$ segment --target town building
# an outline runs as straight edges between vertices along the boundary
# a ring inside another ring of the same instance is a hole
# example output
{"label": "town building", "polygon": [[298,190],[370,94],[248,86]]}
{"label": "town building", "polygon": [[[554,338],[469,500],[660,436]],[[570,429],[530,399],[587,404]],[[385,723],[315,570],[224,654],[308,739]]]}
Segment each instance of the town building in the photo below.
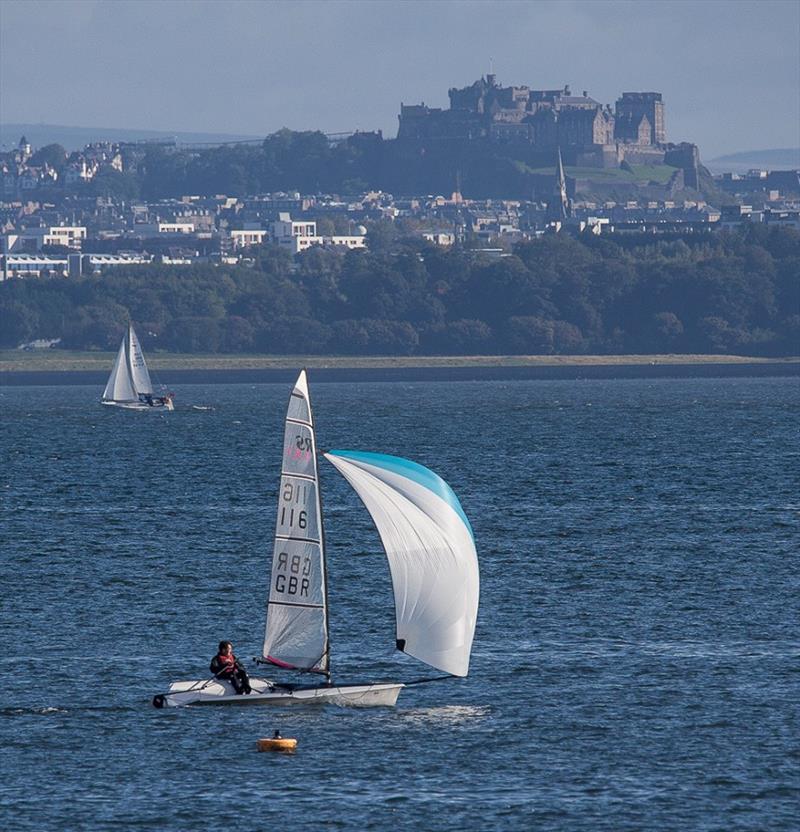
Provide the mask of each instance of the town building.
{"label": "town building", "polygon": [[77,277],[87,274],[101,274],[116,267],[146,264],[152,261],[152,256],[144,254],[126,254],[122,255],[98,254],[85,254],[51,255],[20,253],[0,254],[0,281],[14,278],[63,277]]}
{"label": "town building", "polygon": [[306,250],[312,246],[321,245],[344,249],[360,249],[366,246],[364,235],[322,236],[317,236],[317,223],[313,221],[293,221],[290,214],[286,212],[280,212],[277,220],[271,223],[270,238],[272,242],[296,254]]}
{"label": "town building", "polygon": [[46,246],[63,246],[69,248],[80,249],[87,235],[87,230],[85,226],[44,226],[40,227],[28,227],[12,233],[5,234],[3,238],[3,253],[40,251]]}
{"label": "town building", "polygon": [[257,228],[251,229],[237,229],[229,231],[232,247],[235,249],[246,248],[254,246],[262,245],[268,236],[268,230]]}

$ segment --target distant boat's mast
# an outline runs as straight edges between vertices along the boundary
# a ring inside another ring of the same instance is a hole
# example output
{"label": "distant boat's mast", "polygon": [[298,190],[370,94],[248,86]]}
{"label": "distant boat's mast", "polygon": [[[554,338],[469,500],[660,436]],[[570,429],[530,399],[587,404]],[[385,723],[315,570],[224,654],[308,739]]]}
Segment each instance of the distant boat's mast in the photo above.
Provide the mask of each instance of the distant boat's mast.
{"label": "distant boat's mast", "polygon": [[126,363],[130,384],[138,398],[138,391],[135,386],[131,353],[132,331],[132,325],[129,321],[125,347]]}

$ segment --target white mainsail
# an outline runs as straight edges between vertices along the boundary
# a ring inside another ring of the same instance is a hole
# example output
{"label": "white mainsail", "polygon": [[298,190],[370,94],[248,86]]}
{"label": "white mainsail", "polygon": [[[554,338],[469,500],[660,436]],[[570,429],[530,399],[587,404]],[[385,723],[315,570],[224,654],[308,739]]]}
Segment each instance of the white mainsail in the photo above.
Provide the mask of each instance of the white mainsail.
{"label": "white mainsail", "polygon": [[395,599],[398,648],[433,667],[457,676],[467,676],[479,600],[479,570],[472,529],[457,498],[445,481],[424,466],[402,458],[379,454],[353,451],[333,451],[324,455],[349,482],[364,503],[377,527],[389,562]]}
{"label": "white mainsail", "polygon": [[139,341],[132,325],[129,325],[128,336],[128,357],[131,377],[134,388],[138,394],[153,395],[152,383]]}
{"label": "white mainsail", "polygon": [[103,394],[103,400],[115,402],[133,402],[138,401],[138,395],[132,380],[126,353],[126,341],[128,337],[127,334],[122,340],[114,365]]}
{"label": "white mainsail", "polygon": [[280,666],[328,673],[329,663],[326,570],[315,438],[306,375],[302,370],[291,394],[285,425],[283,457],[263,656],[267,661]]}

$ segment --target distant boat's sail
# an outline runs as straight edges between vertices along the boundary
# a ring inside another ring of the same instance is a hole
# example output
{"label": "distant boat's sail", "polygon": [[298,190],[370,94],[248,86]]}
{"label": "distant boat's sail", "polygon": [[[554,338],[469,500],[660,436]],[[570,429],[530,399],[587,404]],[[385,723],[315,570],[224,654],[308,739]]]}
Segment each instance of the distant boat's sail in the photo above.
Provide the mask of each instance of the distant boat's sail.
{"label": "distant boat's sail", "polygon": [[103,399],[107,401],[124,402],[134,402],[138,400],[138,396],[132,380],[127,359],[126,345],[127,335],[122,340],[114,365],[103,394]]}
{"label": "distant boat's sail", "polygon": [[304,370],[300,375],[291,394],[286,421],[276,529],[263,657],[276,665],[328,673],[329,664],[326,575],[315,439],[306,375]]}
{"label": "distant boat's sail", "polygon": [[129,324],[128,339],[128,356],[131,376],[134,388],[138,394],[153,395],[153,390],[151,380],[141,347],[135,332],[133,326]]}
{"label": "distant boat's sail", "polygon": [[432,666],[454,675],[466,677],[476,620],[479,594],[478,562],[472,530],[457,498],[446,482],[427,468],[405,459],[385,455],[352,451],[333,451],[324,455],[345,477],[365,504],[377,527],[390,564],[395,599],[398,648]]}

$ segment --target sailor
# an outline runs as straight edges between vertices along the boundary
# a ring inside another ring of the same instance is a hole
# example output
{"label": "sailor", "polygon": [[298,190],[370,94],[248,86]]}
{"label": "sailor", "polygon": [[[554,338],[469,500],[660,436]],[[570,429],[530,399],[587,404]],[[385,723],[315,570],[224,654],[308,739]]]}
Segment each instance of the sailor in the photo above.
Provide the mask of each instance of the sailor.
{"label": "sailor", "polygon": [[238,695],[252,693],[248,675],[244,667],[234,655],[231,641],[220,641],[218,653],[211,661],[210,668],[215,677],[229,681]]}

